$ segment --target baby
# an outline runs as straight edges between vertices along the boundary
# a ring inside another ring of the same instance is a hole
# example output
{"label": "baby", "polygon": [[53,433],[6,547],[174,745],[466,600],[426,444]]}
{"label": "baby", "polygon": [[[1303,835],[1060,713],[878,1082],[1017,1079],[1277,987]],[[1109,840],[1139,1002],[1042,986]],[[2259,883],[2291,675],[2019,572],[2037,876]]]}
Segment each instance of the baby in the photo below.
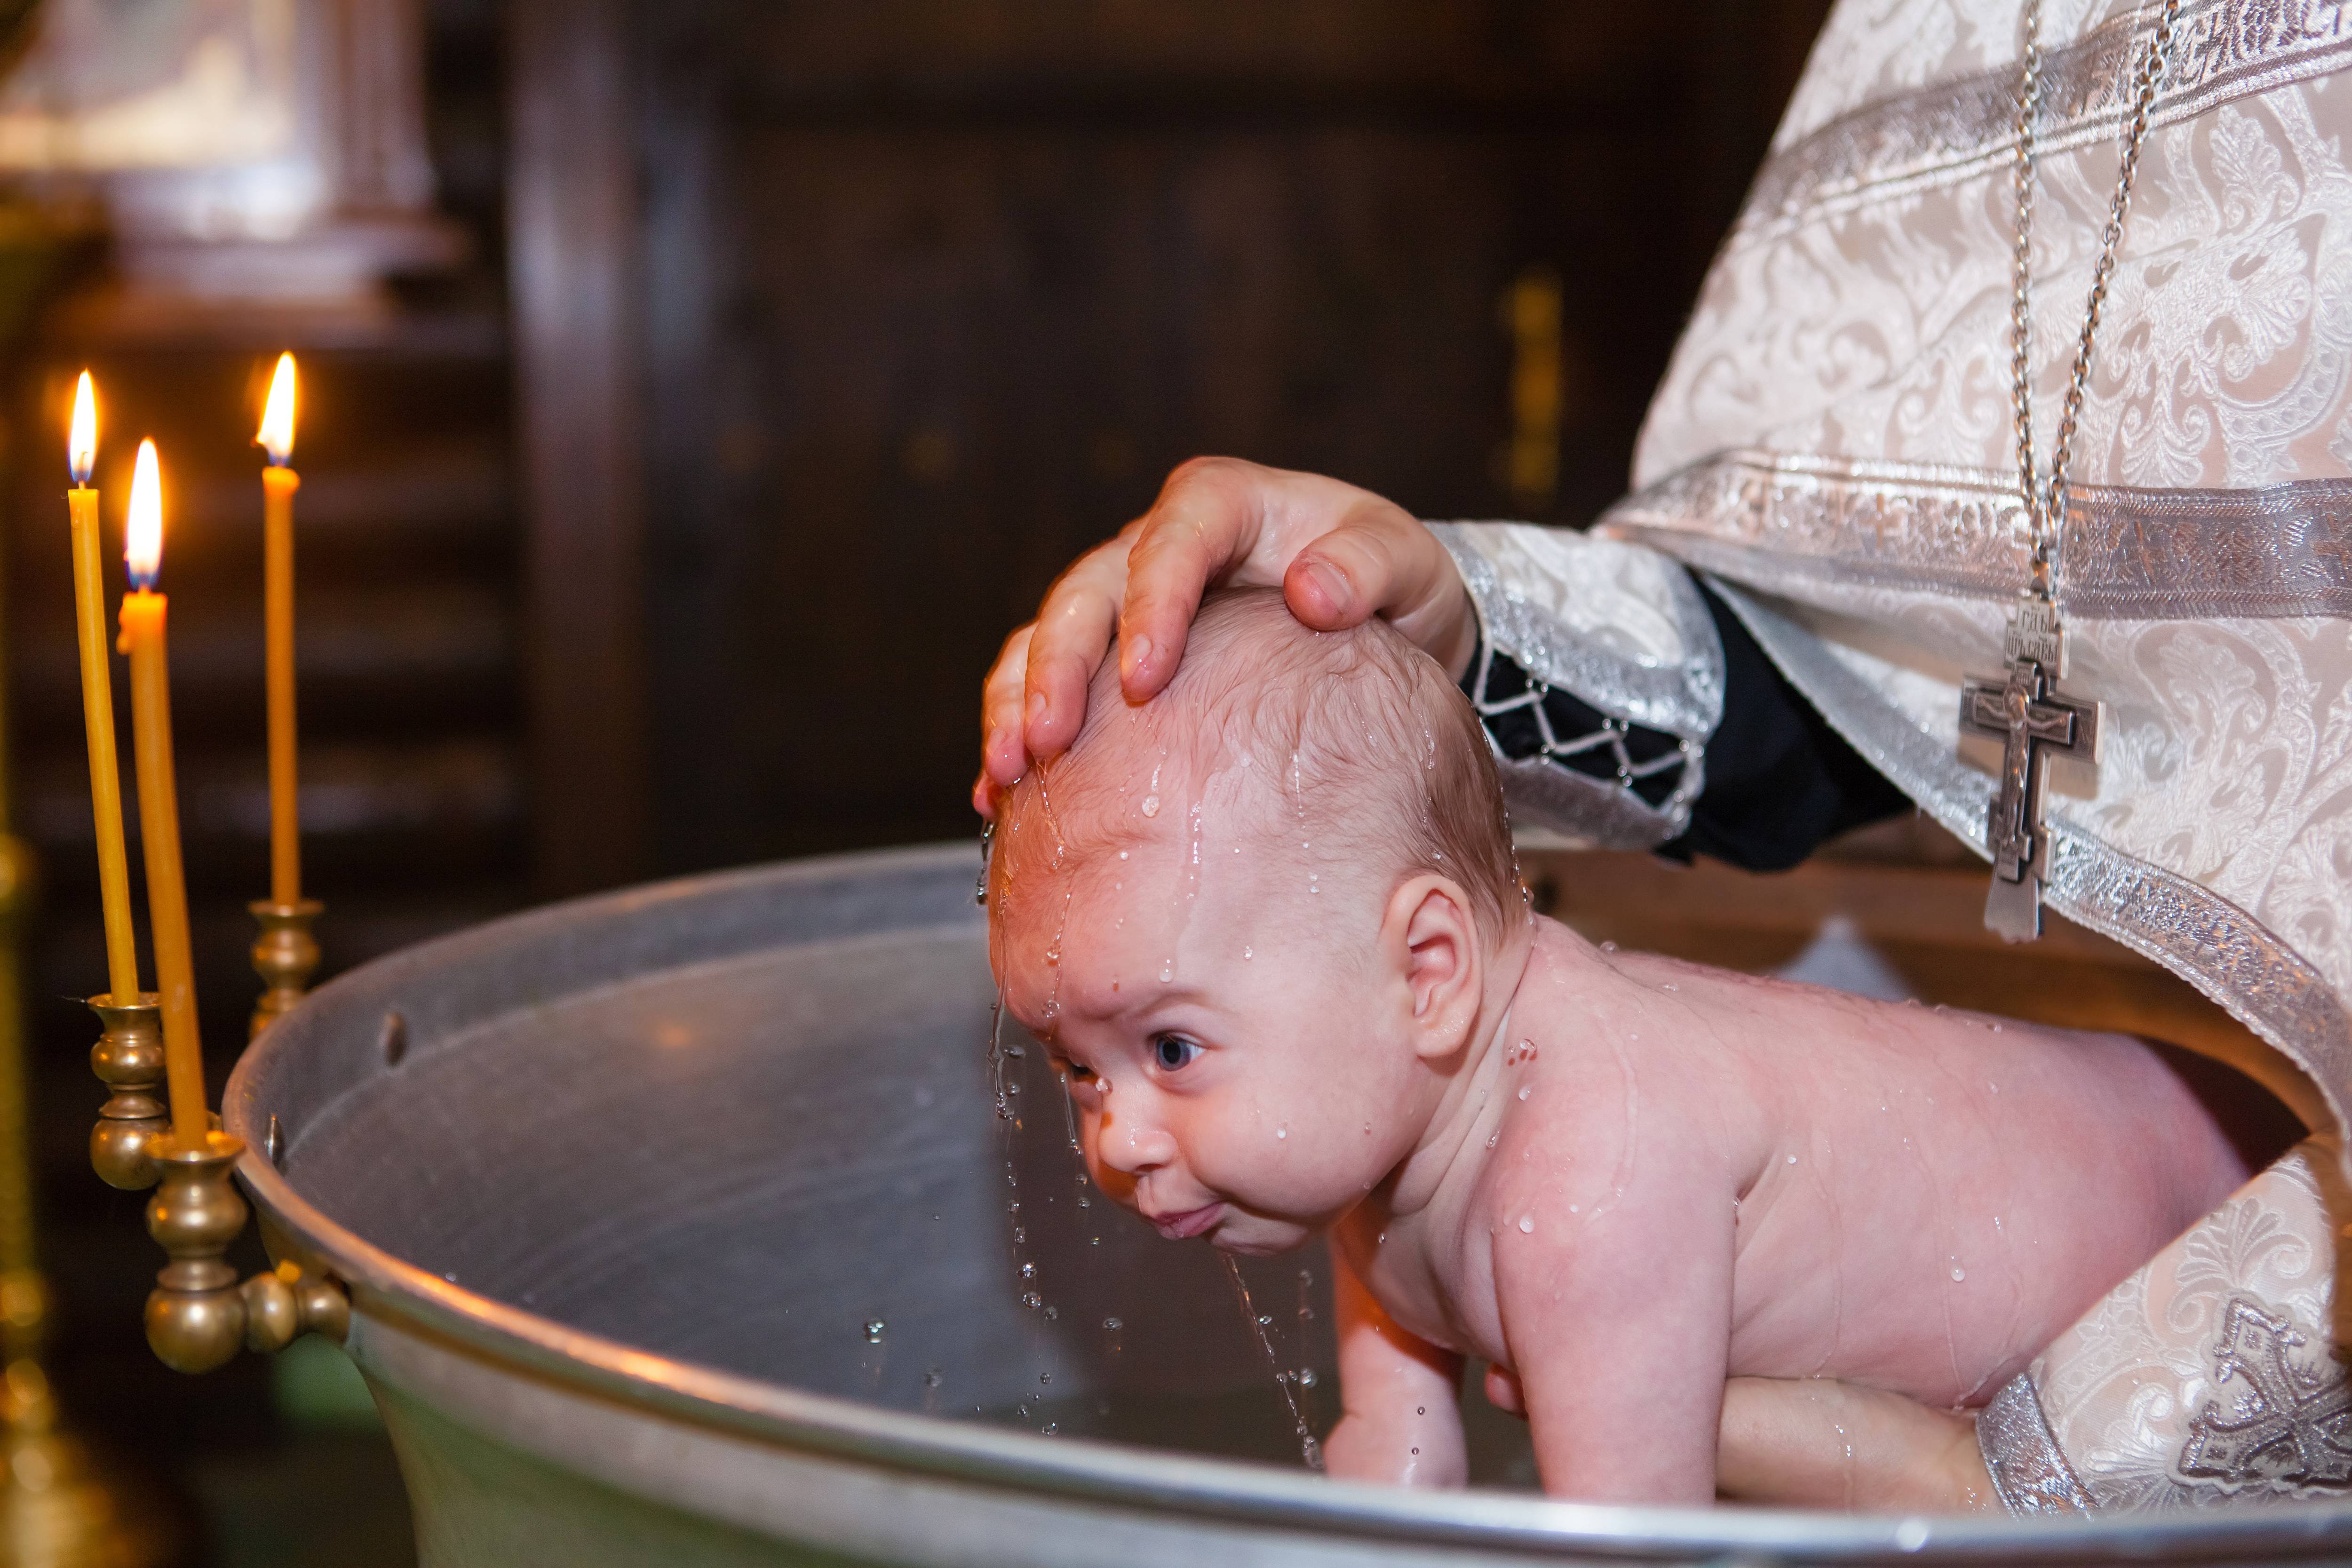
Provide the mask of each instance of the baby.
{"label": "baby", "polygon": [[2247,1179],[2249,1166],[2181,1079],[2143,1043],[1874,1001],[1593,945],[1527,907],[1485,736],[1444,670],[1381,622],[1326,635],[1298,626],[1272,591],[1218,595],[1203,606],[1173,685],[1144,706],[1125,704],[1107,662],[1078,742],[1004,795],[988,879],[992,963],[1008,1006],[1067,1073],[1094,1179],[1169,1237],[1260,1255],[1329,1236],[1335,1265],[1343,1416],[1326,1447],[1337,1475],[1460,1485],[1466,1463],[1455,1394],[1465,1356],[1489,1361],[1488,1395],[1528,1416],[1546,1490],[1591,1500],[1700,1503],[1714,1497],[1718,1415],[1728,1376],[1843,1378],[1948,1408],[1982,1402],[2113,1285]]}

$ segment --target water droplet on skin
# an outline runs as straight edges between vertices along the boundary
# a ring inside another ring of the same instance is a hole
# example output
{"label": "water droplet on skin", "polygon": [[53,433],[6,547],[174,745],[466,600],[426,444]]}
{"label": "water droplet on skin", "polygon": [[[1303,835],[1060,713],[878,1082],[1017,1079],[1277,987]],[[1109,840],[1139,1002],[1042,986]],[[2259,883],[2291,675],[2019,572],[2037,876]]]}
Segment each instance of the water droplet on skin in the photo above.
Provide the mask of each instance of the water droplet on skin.
{"label": "water droplet on skin", "polygon": [[1159,980],[1163,984],[1172,981],[1172,965],[1164,964],[1159,973]]}
{"label": "water droplet on skin", "polygon": [[1661,990],[1666,992],[1677,992],[1679,987],[1676,984],[1669,982],[1661,984]]}
{"label": "water droplet on skin", "polygon": [[1118,852],[1118,858],[1122,861],[1129,859],[1129,852],[1123,849]]}
{"label": "water droplet on skin", "polygon": [[865,1336],[868,1343],[880,1343],[884,1340],[887,1330],[887,1323],[882,1319],[868,1320],[865,1324]]}
{"label": "water droplet on skin", "polygon": [[1416,1415],[1426,1415],[1426,1411],[1425,1406],[1416,1406]]}
{"label": "water droplet on skin", "polygon": [[1531,1234],[1534,1228],[1534,1223],[1531,1216],[1523,1215],[1517,1221],[1517,1227],[1522,1234]]}
{"label": "water droplet on skin", "polygon": [[1486,1143],[1486,1147],[1491,1149],[1496,1146],[1499,1139],[1499,1132],[1490,1134]]}
{"label": "water droplet on skin", "polygon": [[1794,1165],[1798,1163],[1798,1157],[1793,1154],[1787,1155],[1787,1163],[1790,1165]]}
{"label": "water droplet on skin", "polygon": [[1249,947],[1245,945],[1243,954],[1244,961],[1250,961],[1254,959],[1254,951]]}
{"label": "water droplet on skin", "polygon": [[1600,952],[1606,953],[1613,953],[1619,951],[1619,945],[1613,941],[1603,941],[1600,945]]}
{"label": "water droplet on skin", "polygon": [[1990,1026],[1992,1032],[1998,1034],[2003,1032],[2003,1026],[1999,1022],[1994,1022]]}
{"label": "water droplet on skin", "polygon": [[1286,1139],[1286,1127],[1278,1127],[1276,1132],[1276,1136],[1278,1140],[1282,1140]]}
{"label": "water droplet on skin", "polygon": [[1965,1279],[1965,1270],[1958,1267],[1954,1267],[1949,1273],[1953,1282],[1962,1282]]}
{"label": "water droplet on skin", "polygon": [[1160,807],[1160,799],[1156,794],[1145,796],[1140,807],[1142,815],[1148,818],[1156,817]]}
{"label": "water droplet on skin", "polygon": [[1521,1087],[1517,1092],[1517,1098],[1523,1101],[1528,1100],[1531,1093],[1531,1089],[1528,1087]]}
{"label": "water droplet on skin", "polygon": [[[1570,1205],[1569,1207],[1569,1213],[1575,1214],[1580,1212],[1580,1206],[1576,1205]],[[1735,1198],[1735,1206],[1737,1206],[1737,1201]]]}

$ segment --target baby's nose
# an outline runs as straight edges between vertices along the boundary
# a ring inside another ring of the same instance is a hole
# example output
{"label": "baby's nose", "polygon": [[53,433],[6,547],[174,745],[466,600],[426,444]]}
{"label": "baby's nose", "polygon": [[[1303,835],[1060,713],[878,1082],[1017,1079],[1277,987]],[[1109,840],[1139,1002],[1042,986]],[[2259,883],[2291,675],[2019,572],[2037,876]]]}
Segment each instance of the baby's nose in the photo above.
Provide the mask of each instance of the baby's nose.
{"label": "baby's nose", "polygon": [[1140,1176],[1169,1163],[1174,1153],[1173,1141],[1166,1133],[1143,1127],[1129,1118],[1117,1121],[1107,1119],[1097,1133],[1097,1156],[1106,1166],[1129,1177]]}

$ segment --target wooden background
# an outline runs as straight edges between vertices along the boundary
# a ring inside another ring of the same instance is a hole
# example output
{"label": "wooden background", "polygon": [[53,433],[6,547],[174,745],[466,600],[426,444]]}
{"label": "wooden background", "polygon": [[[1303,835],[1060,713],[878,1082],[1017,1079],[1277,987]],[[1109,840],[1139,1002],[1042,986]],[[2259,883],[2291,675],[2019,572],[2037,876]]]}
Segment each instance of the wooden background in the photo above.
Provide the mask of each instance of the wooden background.
{"label": "wooden background", "polygon": [[[40,853],[47,889],[32,945],[42,1184],[63,1328],[56,1369],[82,1427],[174,1468],[154,1434],[202,1435],[201,1490],[273,1441],[267,1364],[252,1357],[201,1384],[162,1372],[131,1329],[154,1265],[133,1197],[97,1187],[81,1146],[96,1102],[82,995],[102,974],[63,546],[63,397],[86,363],[106,388],[110,531],[138,435],[162,442],[175,526],[166,563],[201,984],[215,1090],[241,1046],[252,990],[244,901],[266,890],[257,457],[248,444],[266,364],[281,346],[303,354],[300,653],[309,884],[327,902],[328,970],[546,896],[771,857],[970,834],[978,679],[1066,560],[1141,510],[1175,462],[1210,451],[1340,474],[1426,515],[1587,519],[1621,490],[1633,432],[1701,275],[1761,153],[1826,0],[429,0],[432,136],[444,206],[473,231],[467,270],[404,283],[387,314],[147,309],[110,290],[102,253],[70,265],[10,371],[5,607],[16,822]],[[1562,300],[1559,478],[1548,500],[1515,497],[1499,465],[1513,427],[1505,293],[1532,268],[1559,278]]]}

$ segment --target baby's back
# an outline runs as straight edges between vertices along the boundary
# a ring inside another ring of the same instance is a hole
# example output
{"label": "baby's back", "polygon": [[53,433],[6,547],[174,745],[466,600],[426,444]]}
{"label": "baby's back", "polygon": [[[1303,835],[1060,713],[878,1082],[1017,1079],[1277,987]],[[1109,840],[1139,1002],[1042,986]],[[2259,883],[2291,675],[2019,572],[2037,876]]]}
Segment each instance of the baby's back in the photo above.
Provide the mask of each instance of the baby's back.
{"label": "baby's back", "polygon": [[1687,1180],[1729,1180],[1738,1203],[1729,1370],[1734,1374],[1837,1377],[1888,1387],[1937,1405],[1981,1402],[2100,1297],[2242,1183],[2250,1173],[2199,1099],[2152,1047],[2125,1037],[2056,1030],[1984,1016],[1887,1004],[1654,958],[1626,957],[1618,972],[1648,997],[1656,1024],[1632,1066],[1643,1097],[1664,1112],[1721,1127],[1733,1146],[1724,1176],[1693,1168]]}

